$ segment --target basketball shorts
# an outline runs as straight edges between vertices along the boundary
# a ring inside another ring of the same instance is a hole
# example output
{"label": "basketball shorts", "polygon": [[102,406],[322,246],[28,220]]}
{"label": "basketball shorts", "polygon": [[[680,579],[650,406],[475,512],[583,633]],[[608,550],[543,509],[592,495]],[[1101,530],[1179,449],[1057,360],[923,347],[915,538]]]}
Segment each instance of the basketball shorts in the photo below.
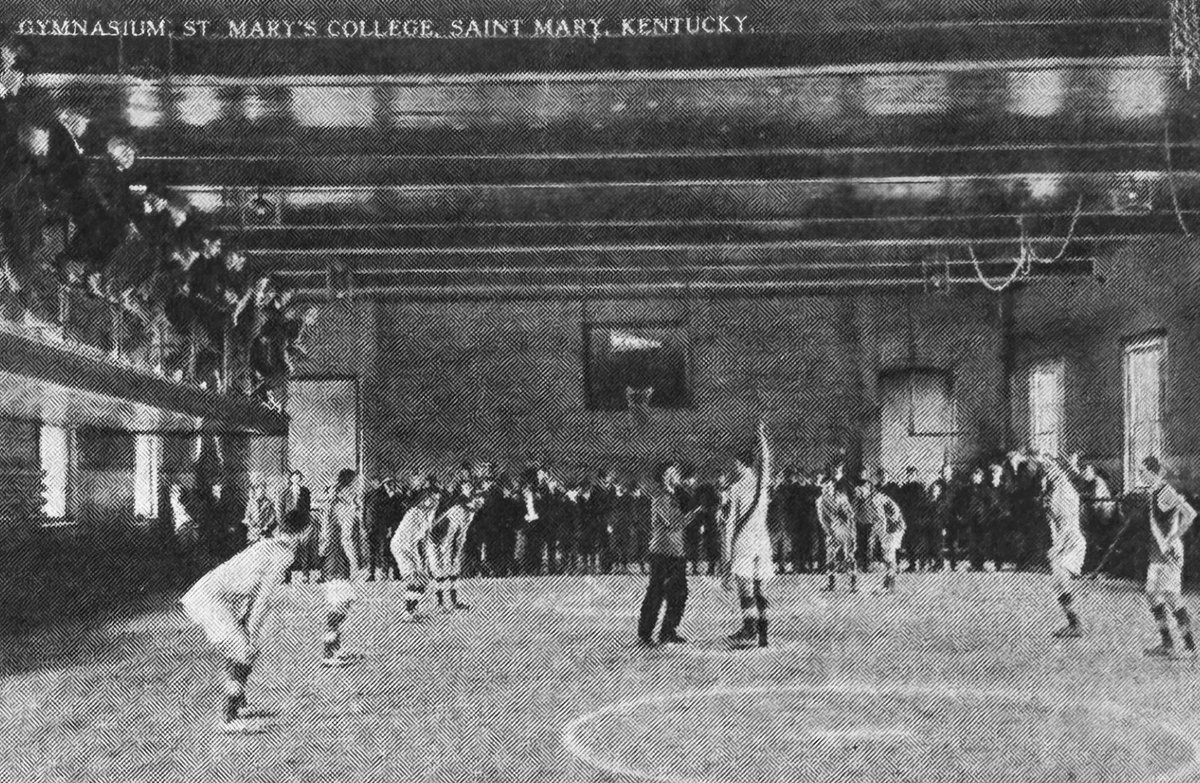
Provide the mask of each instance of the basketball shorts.
{"label": "basketball shorts", "polygon": [[884,528],[875,528],[872,533],[872,539],[878,541],[884,562],[894,564],[897,559],[897,554],[901,546],[905,531],[904,527],[895,531],[889,532]]}
{"label": "basketball shorts", "polygon": [[344,579],[325,580],[324,586],[327,605],[333,608],[346,608],[356,600],[356,594],[351,581]]}
{"label": "basketball shorts", "polygon": [[733,575],[742,579],[764,581],[772,579],[775,575],[773,560],[773,551],[769,537],[764,533],[743,533],[734,543],[731,561],[731,571]]}
{"label": "basketball shorts", "polygon": [[400,545],[394,538],[391,549],[401,580],[412,581],[421,579],[427,576],[428,567],[419,547],[408,547]]}
{"label": "basketball shorts", "polygon": [[229,604],[217,598],[202,593],[188,592],[181,600],[181,604],[187,617],[201,628],[210,642],[223,656],[238,663],[249,664],[253,647],[240,617]]}
{"label": "basketball shorts", "polygon": [[852,525],[845,528],[837,528],[826,531],[826,563],[832,565],[837,563],[854,564],[857,545],[857,535],[856,530]]}
{"label": "basketball shorts", "polygon": [[1086,540],[1081,536],[1073,537],[1058,548],[1050,552],[1050,564],[1052,573],[1056,575],[1063,575],[1077,578],[1081,575],[1086,554]]}
{"label": "basketball shorts", "polygon": [[1181,594],[1183,565],[1183,561],[1180,557],[1177,562],[1151,562],[1148,567],[1146,589],[1147,594],[1158,594],[1162,593],[1177,595]]}

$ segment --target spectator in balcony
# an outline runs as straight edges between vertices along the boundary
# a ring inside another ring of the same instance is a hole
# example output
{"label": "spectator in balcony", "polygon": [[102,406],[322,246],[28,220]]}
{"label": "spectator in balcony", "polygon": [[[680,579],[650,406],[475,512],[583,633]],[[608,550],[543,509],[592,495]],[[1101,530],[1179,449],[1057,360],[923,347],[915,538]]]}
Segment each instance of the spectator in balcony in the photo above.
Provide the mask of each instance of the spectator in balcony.
{"label": "spectator in balcony", "polygon": [[46,197],[45,166],[50,136],[44,128],[26,125],[18,132],[19,152],[15,165],[0,172],[0,279],[9,292],[14,294],[23,314],[27,313],[43,319],[51,318],[54,284],[50,264],[60,248],[45,231],[47,218],[45,204]]}
{"label": "spectator in balcony", "polygon": [[91,119],[81,111],[68,107],[60,110],[57,116],[57,122],[50,126],[49,133],[48,168],[50,180],[51,207],[64,217],[78,224],[90,207],[83,191],[88,166],[85,148],[85,139]]}
{"label": "spectator in balcony", "polygon": [[116,251],[136,230],[132,219],[142,211],[141,203],[131,192],[130,171],[136,159],[136,151],[128,141],[119,137],[108,139],[105,156],[89,166],[71,215],[75,224],[74,231],[66,249],[66,256],[69,261],[83,268],[90,290],[97,295],[101,294],[102,276]]}
{"label": "spectator in balcony", "polygon": [[27,67],[24,61],[28,50],[24,43],[14,37],[6,37],[0,40],[0,146],[0,166],[6,166],[9,162],[9,152],[14,149],[18,129],[22,121],[22,111],[19,105],[27,79]]}

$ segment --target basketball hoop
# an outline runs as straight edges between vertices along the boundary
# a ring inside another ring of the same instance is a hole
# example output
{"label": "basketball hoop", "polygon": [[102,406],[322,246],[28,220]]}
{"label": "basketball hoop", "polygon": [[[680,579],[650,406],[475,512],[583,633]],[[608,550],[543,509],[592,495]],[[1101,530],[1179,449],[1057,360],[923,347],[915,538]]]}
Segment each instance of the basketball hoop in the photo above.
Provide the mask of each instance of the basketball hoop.
{"label": "basketball hoop", "polygon": [[1170,9],[1170,54],[1177,61],[1181,78],[1189,89],[1194,78],[1200,76],[1200,2],[1196,0],[1168,0]]}
{"label": "basketball hoop", "polygon": [[628,409],[632,423],[638,426],[644,426],[649,423],[650,411],[650,402],[654,391],[653,387],[647,387],[637,388],[626,386],[625,392]]}

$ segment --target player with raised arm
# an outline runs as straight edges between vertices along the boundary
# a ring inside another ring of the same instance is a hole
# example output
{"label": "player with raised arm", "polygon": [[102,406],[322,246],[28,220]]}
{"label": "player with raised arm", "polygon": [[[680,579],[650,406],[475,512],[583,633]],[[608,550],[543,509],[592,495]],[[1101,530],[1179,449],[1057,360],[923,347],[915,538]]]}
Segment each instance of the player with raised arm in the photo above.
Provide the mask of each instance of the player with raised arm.
{"label": "player with raised arm", "polygon": [[[1153,456],[1148,456],[1142,462],[1142,474],[1150,489],[1149,523],[1152,539],[1150,546],[1146,590],[1151,612],[1159,628],[1162,643],[1144,651],[1148,657],[1195,657],[1196,650],[1189,612],[1181,601],[1181,595],[1184,549],[1182,538],[1196,518],[1196,510],[1166,481],[1160,460]],[[1173,613],[1184,648],[1182,652],[1176,649],[1171,635],[1169,614]]]}
{"label": "player with raised arm", "polygon": [[220,716],[220,728],[227,733],[247,734],[262,732],[263,726],[239,718],[239,711],[246,706],[245,690],[248,678],[261,650],[261,633],[265,619],[275,604],[279,586],[283,583],[284,575],[294,560],[298,548],[304,544],[313,532],[307,515],[288,515],[281,520],[274,536],[260,540],[207,573],[190,588],[180,601],[186,615],[203,630],[208,639],[224,658],[225,693]]}
{"label": "player with raised arm", "polygon": [[768,646],[767,600],[762,591],[762,583],[774,577],[773,554],[767,522],[770,489],[771,455],[765,422],[760,421],[758,428],[759,453],[757,464],[753,452],[739,454],[733,461],[734,480],[728,491],[729,502],[724,529],[725,571],[722,579],[728,590],[731,581],[736,589],[743,621],[741,629],[728,637],[730,642],[739,645],[749,644],[756,639],[759,647]]}

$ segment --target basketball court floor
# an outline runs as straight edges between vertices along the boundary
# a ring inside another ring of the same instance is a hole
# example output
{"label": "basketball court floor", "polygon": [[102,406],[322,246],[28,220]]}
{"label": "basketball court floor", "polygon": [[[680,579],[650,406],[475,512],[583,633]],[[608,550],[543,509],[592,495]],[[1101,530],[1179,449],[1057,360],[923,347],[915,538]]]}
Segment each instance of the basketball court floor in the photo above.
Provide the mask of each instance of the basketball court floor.
{"label": "basketball court floor", "polygon": [[639,576],[536,578],[473,581],[464,592],[476,609],[409,626],[393,621],[403,604],[396,584],[359,584],[362,601],[347,626],[347,643],[367,656],[355,667],[330,671],[318,666],[323,601],[316,585],[294,585],[266,629],[263,657],[250,683],[251,711],[270,727],[264,735],[229,738],[214,729],[214,706],[222,694],[201,633],[185,621],[168,592],[148,597],[137,609],[72,624],[45,623],[26,636],[5,638],[9,651],[0,685],[0,764],[11,781],[597,781],[715,782],[720,781],[1186,781],[1200,777],[1198,665],[1192,662],[1146,661],[1141,648],[1154,641],[1140,594],[1132,584],[1099,581],[1080,591],[1087,637],[1063,643],[1048,636],[1060,620],[1045,574],[944,573],[908,576],[895,597],[871,595],[877,575],[867,578],[863,593],[822,593],[819,576],[786,576],[772,585],[774,645],[766,650],[729,651],[718,640],[735,625],[730,599],[713,579],[694,576],[683,631],[692,645],[648,650],[635,646],[634,616],[644,583]]}

